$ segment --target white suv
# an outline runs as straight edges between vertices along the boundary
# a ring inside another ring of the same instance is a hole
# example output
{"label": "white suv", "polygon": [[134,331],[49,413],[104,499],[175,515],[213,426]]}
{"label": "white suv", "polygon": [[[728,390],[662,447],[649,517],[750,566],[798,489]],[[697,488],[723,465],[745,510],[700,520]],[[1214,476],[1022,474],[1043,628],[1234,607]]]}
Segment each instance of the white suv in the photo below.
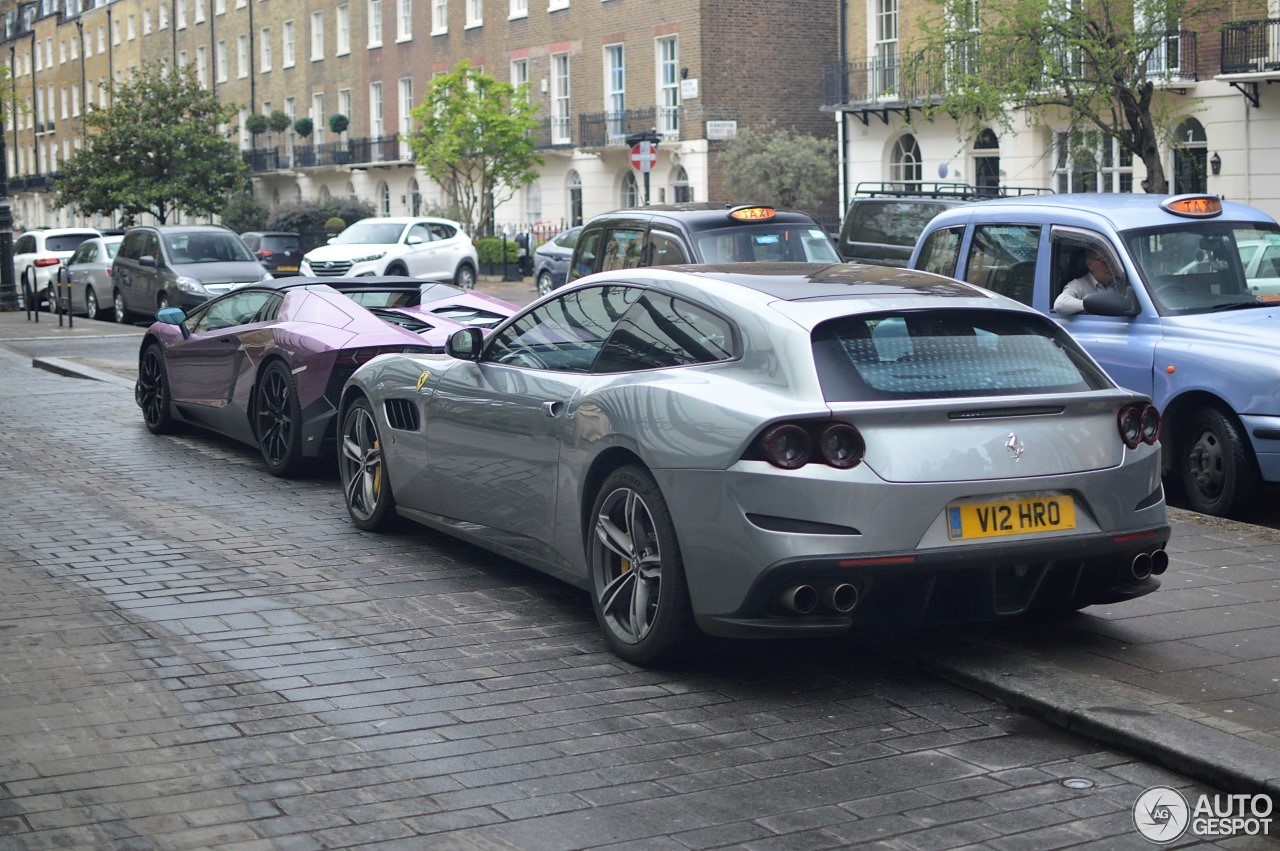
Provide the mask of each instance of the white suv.
{"label": "white suv", "polygon": [[476,250],[470,238],[457,222],[444,219],[415,217],[376,217],[357,221],[328,243],[307,253],[302,260],[300,274],[304,276],[333,277],[384,276],[408,276],[438,281],[451,281],[461,289],[474,289],[478,265]]}
{"label": "white suv", "polygon": [[85,240],[101,236],[100,231],[90,228],[50,228],[24,232],[14,241],[13,248],[14,279],[21,303],[24,293],[28,288],[36,294],[36,300],[44,299],[52,310],[55,303],[52,284],[55,280],[57,271],[63,264]]}

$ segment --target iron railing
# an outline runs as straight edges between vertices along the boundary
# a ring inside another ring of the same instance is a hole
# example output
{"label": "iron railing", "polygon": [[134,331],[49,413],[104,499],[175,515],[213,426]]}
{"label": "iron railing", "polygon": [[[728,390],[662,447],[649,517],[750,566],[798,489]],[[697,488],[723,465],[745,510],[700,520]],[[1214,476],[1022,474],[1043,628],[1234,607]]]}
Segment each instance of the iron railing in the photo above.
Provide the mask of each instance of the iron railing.
{"label": "iron railing", "polygon": [[242,151],[251,174],[285,169],[345,165],[357,165],[405,161],[400,146],[398,136],[394,134],[390,136],[370,138],[356,138],[340,142],[257,149]]}
{"label": "iron railing", "polygon": [[1221,38],[1220,73],[1227,74],[1273,71],[1280,70],[1280,18],[1230,22],[1223,25]]}

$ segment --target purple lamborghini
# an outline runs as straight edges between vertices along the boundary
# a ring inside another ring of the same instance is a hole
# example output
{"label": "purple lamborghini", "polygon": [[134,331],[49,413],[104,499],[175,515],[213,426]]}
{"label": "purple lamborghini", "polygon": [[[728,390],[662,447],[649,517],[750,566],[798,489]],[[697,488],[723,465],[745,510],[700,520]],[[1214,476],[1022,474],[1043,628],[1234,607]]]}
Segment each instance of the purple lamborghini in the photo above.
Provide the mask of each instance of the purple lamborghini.
{"label": "purple lamborghini", "polygon": [[441,353],[448,336],[464,326],[490,328],[518,310],[517,306],[493,297],[443,284],[402,277],[316,278],[289,277],[247,285],[205,302],[188,314],[176,307],[160,310],[141,343],[135,396],[149,431],[166,434],[191,423],[259,448],[269,472],[280,477],[297,473],[305,460],[333,450],[338,393],[355,368],[383,353]]}

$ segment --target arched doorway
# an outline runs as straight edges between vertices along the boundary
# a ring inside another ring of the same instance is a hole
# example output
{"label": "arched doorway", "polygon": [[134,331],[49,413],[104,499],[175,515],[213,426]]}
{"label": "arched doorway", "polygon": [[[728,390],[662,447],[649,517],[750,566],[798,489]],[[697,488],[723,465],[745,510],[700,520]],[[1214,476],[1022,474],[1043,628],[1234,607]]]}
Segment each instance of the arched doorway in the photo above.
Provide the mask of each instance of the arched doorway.
{"label": "arched doorway", "polygon": [[972,184],[984,195],[998,195],[1000,184],[1000,167],[999,142],[993,130],[987,128],[980,133],[974,144],[972,152],[974,163]]}
{"label": "arched doorway", "polygon": [[640,206],[642,202],[636,179],[632,172],[629,168],[622,176],[620,190],[620,205],[625,208],[630,208]]}
{"label": "arched doorway", "polygon": [[415,177],[410,179],[408,188],[409,212],[410,216],[421,216],[422,197],[419,184]]}
{"label": "arched doorway", "polygon": [[690,185],[687,173],[683,166],[677,166],[672,170],[670,181],[672,188],[672,203],[689,203],[694,201],[693,187]]}
{"label": "arched doorway", "polygon": [[376,195],[378,213],[382,216],[391,216],[391,196],[388,184],[384,181],[380,181],[378,187]]}
{"label": "arched doorway", "polygon": [[918,183],[922,181],[922,159],[920,149],[914,136],[910,134],[903,134],[894,143],[890,157],[890,180],[897,184]]}
{"label": "arched doorway", "polygon": [[1172,140],[1172,166],[1169,177],[1169,191],[1174,194],[1195,193],[1203,193],[1207,191],[1208,160],[1207,137],[1203,126],[1196,118],[1187,118],[1178,125]]}

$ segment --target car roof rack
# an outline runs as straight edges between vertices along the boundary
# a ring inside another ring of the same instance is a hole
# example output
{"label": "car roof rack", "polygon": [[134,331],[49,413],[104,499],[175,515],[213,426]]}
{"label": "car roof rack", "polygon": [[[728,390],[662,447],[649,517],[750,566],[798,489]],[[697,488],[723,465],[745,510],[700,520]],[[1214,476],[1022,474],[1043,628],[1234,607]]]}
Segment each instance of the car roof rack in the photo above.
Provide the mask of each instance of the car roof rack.
{"label": "car roof rack", "polygon": [[1051,194],[1052,190],[1047,188],[1014,186],[980,187],[968,183],[916,181],[864,181],[857,184],[853,193],[855,197],[913,197],[946,198],[969,200],[1039,194]]}

